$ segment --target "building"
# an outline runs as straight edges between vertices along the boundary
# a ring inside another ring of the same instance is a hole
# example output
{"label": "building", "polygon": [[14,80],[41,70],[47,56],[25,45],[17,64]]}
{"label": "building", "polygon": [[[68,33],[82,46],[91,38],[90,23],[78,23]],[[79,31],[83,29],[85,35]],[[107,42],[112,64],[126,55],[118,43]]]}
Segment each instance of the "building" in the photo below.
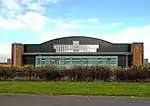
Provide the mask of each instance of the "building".
{"label": "building", "polygon": [[144,59],[143,62],[143,64],[148,64],[148,59]]}
{"label": "building", "polygon": [[82,36],[74,36],[70,37],[64,37],[55,39],[39,44],[29,44],[13,43],[12,46],[12,65],[18,67],[19,67],[24,64],[24,65],[31,64],[36,66],[49,65],[49,64],[53,65],[62,66],[83,65],[90,65],[94,64],[94,65],[98,64],[110,66],[121,66],[121,67],[134,65],[139,64],[139,65],[143,64],[143,58],[144,50],[143,52],[144,45],[142,42],[126,43],[113,43],[103,40],[95,38]]}
{"label": "building", "polygon": [[0,66],[11,66],[12,65],[11,60],[12,59],[7,59],[7,62],[0,62]]}
{"label": "building", "polygon": [[11,65],[12,64],[12,60],[11,59],[7,59],[7,63]]}
{"label": "building", "polygon": [[0,66],[8,66],[10,65],[6,62],[0,62]]}

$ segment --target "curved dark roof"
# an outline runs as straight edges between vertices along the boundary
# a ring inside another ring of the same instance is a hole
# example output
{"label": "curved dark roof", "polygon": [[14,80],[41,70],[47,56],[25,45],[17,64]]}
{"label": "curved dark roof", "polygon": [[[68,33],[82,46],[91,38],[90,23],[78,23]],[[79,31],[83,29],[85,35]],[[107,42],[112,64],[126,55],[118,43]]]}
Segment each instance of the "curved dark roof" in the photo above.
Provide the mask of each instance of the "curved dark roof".
{"label": "curved dark roof", "polygon": [[116,44],[100,39],[92,37],[78,36],[70,36],[66,37],[63,37],[55,39],[50,40],[37,45],[33,44],[34,45],[24,45],[25,49],[24,51],[26,52],[30,52],[31,54],[31,52],[35,53],[35,52],[39,53],[37,52],[51,53],[55,52],[55,49],[52,47],[55,45],[63,45],[61,44],[68,45],[72,45],[73,43],[73,41],[79,41],[79,44],[82,45],[99,45],[99,49],[97,49],[97,52],[130,52],[131,48],[131,45],[129,44]]}
{"label": "curved dark roof", "polygon": [[113,43],[108,41],[97,38],[93,37],[81,36],[68,36],[66,37],[56,38],[42,43],[40,44],[44,44],[49,42],[63,39],[66,39],[71,38],[69,39],[74,38],[85,38],[90,39],[97,40],[108,43],[113,44]]}

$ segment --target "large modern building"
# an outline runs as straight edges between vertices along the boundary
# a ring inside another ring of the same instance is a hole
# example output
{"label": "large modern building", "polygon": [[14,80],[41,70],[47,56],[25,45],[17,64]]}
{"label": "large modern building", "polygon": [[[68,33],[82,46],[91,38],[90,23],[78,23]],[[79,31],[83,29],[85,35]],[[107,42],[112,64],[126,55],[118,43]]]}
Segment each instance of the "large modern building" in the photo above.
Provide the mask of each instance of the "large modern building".
{"label": "large modern building", "polygon": [[55,39],[39,44],[27,44],[13,43],[12,46],[12,62],[13,66],[19,67],[22,65],[33,65],[37,66],[50,65],[65,66],[82,65],[86,66],[87,65],[101,65],[114,66],[118,66],[127,67],[132,65],[139,64],[139,65],[143,64],[143,58],[144,50],[143,52],[144,45],[142,42],[126,43],[113,43],[103,40],[96,38],[80,36],[74,36],[70,37],[64,37]]}

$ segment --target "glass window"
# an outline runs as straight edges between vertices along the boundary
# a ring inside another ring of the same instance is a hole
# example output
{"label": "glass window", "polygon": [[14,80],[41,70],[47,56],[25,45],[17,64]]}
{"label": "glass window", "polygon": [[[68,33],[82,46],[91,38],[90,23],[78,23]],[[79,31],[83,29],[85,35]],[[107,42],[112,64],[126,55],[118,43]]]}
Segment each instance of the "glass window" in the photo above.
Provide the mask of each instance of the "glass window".
{"label": "glass window", "polygon": [[36,61],[35,59],[36,66],[40,66],[48,64],[59,65],[67,66],[78,65],[98,65],[98,64],[110,66],[118,66],[118,57],[116,56],[36,56]]}

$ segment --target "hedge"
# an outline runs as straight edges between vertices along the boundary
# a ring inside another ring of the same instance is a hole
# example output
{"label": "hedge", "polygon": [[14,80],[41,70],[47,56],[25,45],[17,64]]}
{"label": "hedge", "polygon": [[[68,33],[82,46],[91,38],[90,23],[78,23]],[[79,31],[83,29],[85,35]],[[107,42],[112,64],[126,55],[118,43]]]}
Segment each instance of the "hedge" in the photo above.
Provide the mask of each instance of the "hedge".
{"label": "hedge", "polygon": [[21,80],[40,81],[63,81],[61,80],[68,81],[103,81],[108,82],[113,81],[124,82],[122,81],[141,82],[149,82],[150,76],[150,65],[135,66],[129,67],[116,67],[98,66],[74,66],[70,68],[52,66],[36,67],[29,65],[27,65],[20,68],[18,68],[10,66],[0,66],[0,80],[3,81]]}

